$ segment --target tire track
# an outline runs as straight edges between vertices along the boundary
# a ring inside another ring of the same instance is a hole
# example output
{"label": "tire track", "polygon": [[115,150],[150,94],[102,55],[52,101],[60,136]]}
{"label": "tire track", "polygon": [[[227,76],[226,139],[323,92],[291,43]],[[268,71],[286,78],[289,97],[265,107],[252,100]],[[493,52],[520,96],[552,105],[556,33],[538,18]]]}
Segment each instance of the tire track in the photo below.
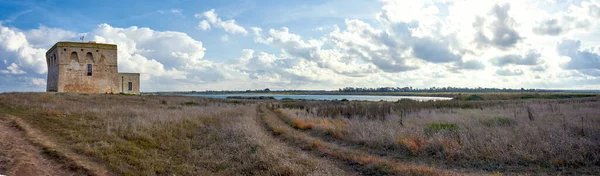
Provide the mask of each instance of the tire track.
{"label": "tire track", "polygon": [[384,151],[387,149],[376,148],[372,148],[366,145],[349,142],[337,139],[331,136],[325,136],[314,131],[308,130],[304,130],[300,129],[293,125],[294,119],[282,113],[277,107],[276,109],[271,109],[272,112],[276,114],[279,119],[284,122],[293,129],[301,133],[304,133],[327,142],[336,144],[341,147],[364,152],[371,155],[375,155],[381,157],[386,158],[400,162],[414,163],[417,159],[419,163],[416,165],[424,165],[422,164],[435,165],[439,169],[447,169],[451,168],[457,170],[465,172],[482,172],[479,170],[449,163],[442,161],[438,161],[434,159],[420,158],[409,156],[411,151],[398,149],[393,149],[390,151]]}
{"label": "tire track", "polygon": [[107,170],[72,153],[64,151],[58,148],[56,144],[47,139],[36,130],[31,128],[28,124],[13,116],[9,115],[0,115],[0,139],[5,140],[0,145],[0,165],[2,160],[8,160],[6,168],[0,167],[0,171],[5,170],[8,175],[29,175],[33,176],[44,175],[100,175],[98,176],[110,175]]}
{"label": "tire track", "polygon": [[261,115],[261,119],[265,125],[268,131],[272,132],[274,136],[282,139],[293,145],[297,146],[305,150],[314,152],[326,157],[330,157],[344,162],[357,171],[363,174],[370,175],[468,175],[470,174],[447,170],[442,170],[435,168],[392,160],[360,151],[340,146],[334,143],[324,141],[296,130],[291,127],[277,116],[274,113],[263,105],[259,108],[268,113]]}

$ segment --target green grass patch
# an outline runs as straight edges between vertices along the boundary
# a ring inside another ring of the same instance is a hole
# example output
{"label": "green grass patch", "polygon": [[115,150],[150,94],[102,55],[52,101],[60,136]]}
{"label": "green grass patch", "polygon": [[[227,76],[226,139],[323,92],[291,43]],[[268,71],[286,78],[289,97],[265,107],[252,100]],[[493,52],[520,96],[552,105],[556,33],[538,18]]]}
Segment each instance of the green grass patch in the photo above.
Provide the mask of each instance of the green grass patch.
{"label": "green grass patch", "polygon": [[187,101],[189,102],[185,102],[184,105],[198,105],[198,103],[193,101]]}
{"label": "green grass patch", "polygon": [[431,123],[433,124],[428,124],[426,128],[425,129],[425,133],[429,135],[431,134],[438,133],[453,133],[457,131],[457,125],[452,123]]}
{"label": "green grass patch", "polygon": [[490,127],[501,126],[499,127],[507,126],[511,126],[517,123],[512,119],[506,118],[493,118],[491,119],[480,120],[479,122],[484,125]]}
{"label": "green grass patch", "polygon": [[184,109],[180,106],[168,106],[167,109],[176,110]]}
{"label": "green grass patch", "polygon": [[470,101],[475,100],[484,100],[484,98],[478,95],[471,95],[469,96],[464,98],[464,100]]}
{"label": "green grass patch", "polygon": [[280,102],[297,102],[300,100],[296,100],[291,98],[284,98],[280,100],[282,101]]}

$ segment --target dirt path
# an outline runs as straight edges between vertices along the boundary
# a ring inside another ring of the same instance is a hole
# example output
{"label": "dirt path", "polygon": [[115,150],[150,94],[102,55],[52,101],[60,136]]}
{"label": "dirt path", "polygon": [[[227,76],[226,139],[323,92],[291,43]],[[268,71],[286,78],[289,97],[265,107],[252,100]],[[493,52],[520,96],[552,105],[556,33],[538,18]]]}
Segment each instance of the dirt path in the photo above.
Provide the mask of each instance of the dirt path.
{"label": "dirt path", "polygon": [[14,121],[4,116],[0,116],[0,174],[9,175],[29,176],[46,175],[76,175],[70,172],[62,166],[57,164],[53,161],[43,156],[43,151],[27,140],[24,131],[18,128]]}
{"label": "dirt path", "polygon": [[344,163],[358,172],[367,175],[484,175],[487,173],[475,172],[467,172],[451,169],[443,169],[417,164],[398,161],[385,157],[370,154],[360,150],[356,150],[325,141],[294,129],[285,123],[270,110],[262,106],[263,111],[269,112],[262,116],[262,120],[268,131],[272,131],[273,135],[287,142],[291,145],[299,147],[307,151],[316,153],[322,156],[335,159]]}
{"label": "dirt path", "polygon": [[293,170],[297,169],[301,170],[300,172],[280,173],[267,173],[270,175],[345,175],[349,176],[358,175],[354,170],[336,161],[329,158],[325,158],[311,154],[299,149],[295,146],[291,146],[286,143],[285,142],[273,137],[269,131],[264,130],[261,116],[266,112],[261,112],[251,119],[243,119],[248,121],[243,123],[250,126],[248,132],[252,134],[252,138],[258,140],[260,144],[267,144],[260,147],[269,154],[264,157],[269,162],[276,162],[275,167],[292,168],[288,170]]}
{"label": "dirt path", "polygon": [[313,131],[308,130],[308,131],[297,129],[299,128],[294,127],[292,118],[288,117],[279,110],[281,109],[273,109],[272,111],[279,119],[296,132],[305,134],[325,142],[334,144],[342,148],[351,150],[364,152],[366,154],[379,157],[384,158],[395,161],[415,165],[422,165],[435,166],[435,168],[443,170],[450,170],[457,171],[465,173],[482,173],[484,169],[471,168],[463,166],[457,165],[453,165],[449,163],[442,161],[434,159],[422,158],[411,157],[407,150],[405,151],[390,149],[373,148],[368,146],[364,144],[358,144],[336,139],[330,136],[325,136],[321,133]]}
{"label": "dirt path", "polygon": [[54,148],[48,146],[49,141],[44,141],[43,137],[39,135],[37,131],[31,129],[25,124],[13,116],[0,114],[0,175],[34,176],[55,175],[108,175],[107,172],[87,169],[73,159],[58,151]]}

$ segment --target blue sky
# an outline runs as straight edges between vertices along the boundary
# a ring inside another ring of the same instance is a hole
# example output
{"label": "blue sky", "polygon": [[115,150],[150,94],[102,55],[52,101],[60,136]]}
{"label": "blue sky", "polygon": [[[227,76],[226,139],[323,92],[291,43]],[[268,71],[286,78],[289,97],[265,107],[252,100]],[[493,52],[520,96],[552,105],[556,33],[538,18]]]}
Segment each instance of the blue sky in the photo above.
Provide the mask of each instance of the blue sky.
{"label": "blue sky", "polygon": [[119,72],[142,72],[142,91],[191,90],[237,90],[270,88],[275,89],[335,89],[348,86],[371,87],[385,86],[402,87],[406,86],[419,87],[442,86],[473,87],[585,89],[600,89],[600,2],[596,0],[546,0],[542,1],[472,0],[381,1],[347,0],[282,1],[236,0],[208,1],[177,0],[171,1],[77,1],[55,0],[38,1],[30,0],[0,0],[0,87],[0,91],[45,91],[46,73],[44,52],[57,41],[77,41],[82,34],[89,40],[119,45]]}

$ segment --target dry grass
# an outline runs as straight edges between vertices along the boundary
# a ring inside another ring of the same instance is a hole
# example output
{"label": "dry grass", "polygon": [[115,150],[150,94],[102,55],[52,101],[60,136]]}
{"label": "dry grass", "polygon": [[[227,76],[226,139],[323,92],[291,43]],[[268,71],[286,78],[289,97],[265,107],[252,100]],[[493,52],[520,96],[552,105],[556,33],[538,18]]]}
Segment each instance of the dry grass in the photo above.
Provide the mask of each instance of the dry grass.
{"label": "dry grass", "polygon": [[[454,166],[500,171],[521,172],[531,171],[532,168],[539,171],[554,172],[577,168],[575,173],[585,174],[600,171],[600,110],[600,101],[596,98],[557,100],[512,100],[484,106],[434,108],[426,104],[409,113],[394,111],[384,119],[363,117],[351,114],[349,119],[339,104],[333,105],[331,110],[322,105],[320,111],[338,111],[339,116],[320,116],[317,110],[293,109],[280,109],[285,121],[296,121],[313,122],[313,127],[306,132],[326,137],[332,137],[329,129],[340,130],[340,134],[333,138],[343,143],[366,147],[378,152],[389,151],[388,155],[408,154],[418,158],[431,159]],[[343,127],[323,127],[318,123],[336,121],[343,122]]]}
{"label": "dry grass", "polygon": [[353,175],[352,169],[362,174],[377,175],[438,175],[496,173],[516,174],[520,173],[549,174],[593,174],[600,171],[600,98],[547,100],[469,101],[423,102],[407,101],[393,102],[342,102],[320,101],[277,102],[269,101],[270,109],[249,100],[225,100],[189,97],[97,95],[53,93],[0,93],[0,114],[11,114],[56,145],[54,151],[82,156],[118,175]]}
{"label": "dry grass", "polygon": [[450,170],[443,170],[432,167],[411,163],[400,162],[386,158],[365,153],[359,150],[355,150],[344,147],[331,142],[327,142],[296,130],[292,129],[285,121],[276,115],[281,114],[281,112],[277,110],[273,110],[272,113],[267,110],[261,110],[265,112],[261,116],[264,122],[269,130],[282,129],[287,129],[285,133],[278,134],[278,136],[292,144],[300,147],[306,150],[315,152],[319,154],[337,159],[345,162],[353,166],[358,171],[366,175],[464,175],[467,173],[460,173]]}
{"label": "dry grass", "polygon": [[86,157],[96,162],[105,165],[115,174],[122,175],[231,175],[239,174],[254,175],[346,175],[349,174],[325,160],[308,155],[301,151],[279,143],[263,130],[256,120],[256,105],[246,101],[221,100],[187,97],[142,97],[136,96],[36,93],[0,93],[0,114],[14,114],[60,145],[56,146]]}

